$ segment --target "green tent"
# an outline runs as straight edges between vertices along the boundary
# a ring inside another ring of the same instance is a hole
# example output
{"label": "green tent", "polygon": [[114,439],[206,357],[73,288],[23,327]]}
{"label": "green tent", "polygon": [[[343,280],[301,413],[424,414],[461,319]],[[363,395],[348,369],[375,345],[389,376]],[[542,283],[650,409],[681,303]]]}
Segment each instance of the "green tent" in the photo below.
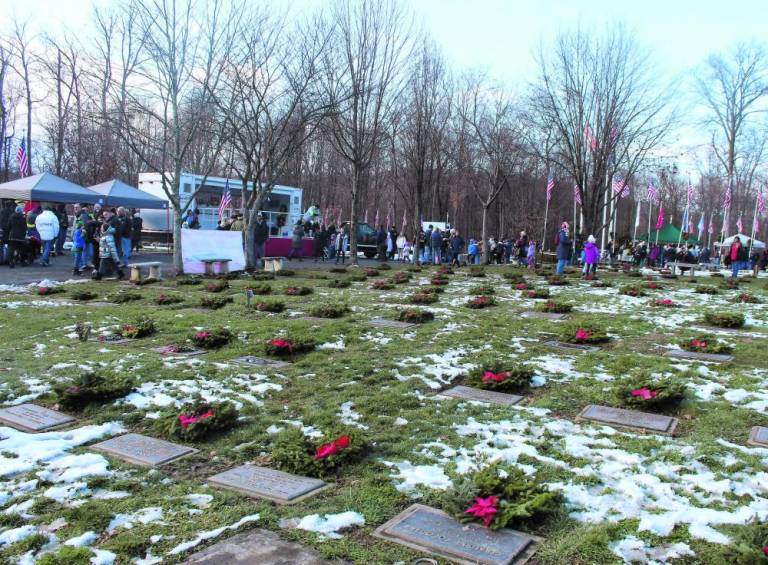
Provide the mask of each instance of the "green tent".
{"label": "green tent", "polygon": [[[681,233],[679,228],[670,223],[666,225],[660,230],[658,232],[658,243],[678,244],[678,241],[690,244],[700,244],[699,240],[691,234],[689,234],[687,239],[683,236],[681,239]],[[650,242],[654,244],[657,240],[657,230],[650,230]],[[642,241],[649,241],[648,233],[637,236],[637,240]]]}

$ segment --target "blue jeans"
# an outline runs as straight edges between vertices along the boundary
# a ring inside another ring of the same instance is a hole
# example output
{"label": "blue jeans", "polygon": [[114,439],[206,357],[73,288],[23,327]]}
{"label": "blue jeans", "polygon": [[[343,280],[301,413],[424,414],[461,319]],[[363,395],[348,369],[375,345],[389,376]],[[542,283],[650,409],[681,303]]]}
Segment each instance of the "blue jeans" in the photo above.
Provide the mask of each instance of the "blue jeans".
{"label": "blue jeans", "polygon": [[441,264],[442,260],[441,253],[441,248],[439,247],[432,247],[432,255],[435,264]]}
{"label": "blue jeans", "polygon": [[569,262],[567,259],[560,259],[557,261],[556,274],[558,275],[562,275],[565,267]]}
{"label": "blue jeans", "polygon": [[743,262],[739,261],[732,261],[731,267],[732,271],[732,278],[737,278],[738,276],[738,272],[740,269],[744,269]]}
{"label": "blue jeans", "polygon": [[43,252],[42,250],[41,264],[46,265],[50,265],[50,255],[52,251],[54,246],[55,240],[47,240],[42,242],[42,246]]}
{"label": "blue jeans", "polygon": [[57,238],[55,248],[57,255],[63,254],[64,248],[64,244],[66,240],[67,230],[66,228],[61,228]]}
{"label": "blue jeans", "polygon": [[130,238],[121,238],[122,254],[122,259],[124,264],[127,264],[129,259],[130,259],[131,255],[132,242]]}
{"label": "blue jeans", "polygon": [[79,249],[72,247],[73,263],[73,268],[77,270],[81,270],[84,266],[84,257],[83,259],[84,252],[83,248]]}
{"label": "blue jeans", "polygon": [[94,256],[94,252],[93,243],[86,243],[83,251],[82,258],[82,262],[83,266],[90,264],[92,264]]}

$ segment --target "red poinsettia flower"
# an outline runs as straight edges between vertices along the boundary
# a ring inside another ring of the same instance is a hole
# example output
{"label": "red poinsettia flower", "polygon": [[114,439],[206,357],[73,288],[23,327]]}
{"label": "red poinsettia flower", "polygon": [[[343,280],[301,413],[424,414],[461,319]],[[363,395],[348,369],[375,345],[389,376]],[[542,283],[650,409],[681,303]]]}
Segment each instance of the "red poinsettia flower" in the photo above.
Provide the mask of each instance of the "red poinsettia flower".
{"label": "red poinsettia flower", "polygon": [[673,306],[674,302],[670,299],[668,298],[664,298],[666,299],[660,299],[656,301],[657,305],[664,306]]}
{"label": "red poinsettia flower", "polygon": [[768,545],[762,548],[764,554],[768,557]]}
{"label": "red poinsettia flower", "polygon": [[495,496],[490,496],[484,499],[480,497],[475,497],[475,503],[464,512],[481,519],[486,527],[489,526],[498,510],[499,497]]}
{"label": "red poinsettia flower", "polygon": [[39,287],[38,293],[41,295],[44,295],[49,293],[50,289],[49,287]]}
{"label": "red poinsettia flower", "polygon": [[318,447],[315,452],[315,459],[322,459],[332,455],[336,454],[341,450],[349,447],[351,441],[348,436],[343,436],[331,442]]}
{"label": "red poinsettia flower", "polygon": [[482,377],[482,381],[486,383],[493,382],[502,382],[507,379],[510,375],[509,371],[498,373],[494,373],[490,371],[486,371]]}
{"label": "red poinsettia flower", "polygon": [[198,340],[205,340],[211,337],[211,333],[208,331],[200,331],[195,334],[195,338]]}
{"label": "red poinsettia flower", "polygon": [[707,342],[703,340],[695,339],[691,340],[691,345],[696,348],[705,349],[707,346]]}
{"label": "red poinsettia flower", "polygon": [[185,414],[180,414],[178,418],[182,427],[182,428],[186,429],[192,424],[200,422],[213,416],[213,412],[210,408],[209,410],[202,414],[198,415],[193,415],[189,416]]}
{"label": "red poinsettia flower", "polygon": [[518,290],[526,290],[527,288],[527,284],[525,283],[519,283],[514,287]]}
{"label": "red poinsettia flower", "polygon": [[591,336],[590,332],[584,329],[578,329],[575,334],[575,339],[581,341],[589,339]]}
{"label": "red poinsettia flower", "polygon": [[631,395],[633,396],[642,398],[644,400],[649,400],[657,396],[658,394],[656,391],[652,391],[647,388],[636,389],[631,391]]}
{"label": "red poinsettia flower", "polygon": [[647,288],[652,289],[658,289],[658,284],[654,282],[650,282],[647,284]]}
{"label": "red poinsettia flower", "polygon": [[269,344],[277,348],[283,349],[287,349],[288,351],[292,351],[292,343],[288,340],[280,338],[275,338],[270,341]]}

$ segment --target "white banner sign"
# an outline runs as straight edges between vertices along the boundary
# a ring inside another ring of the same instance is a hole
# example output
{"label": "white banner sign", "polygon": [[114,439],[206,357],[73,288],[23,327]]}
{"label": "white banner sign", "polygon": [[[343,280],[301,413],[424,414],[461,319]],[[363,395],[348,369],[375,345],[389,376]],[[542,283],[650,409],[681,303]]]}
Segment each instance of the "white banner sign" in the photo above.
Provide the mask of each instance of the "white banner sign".
{"label": "white banner sign", "polygon": [[243,231],[203,230],[181,229],[182,257],[184,272],[190,274],[199,274],[205,271],[203,260],[216,259],[230,259],[229,266],[229,271],[239,271],[245,269],[245,259],[243,247]]}

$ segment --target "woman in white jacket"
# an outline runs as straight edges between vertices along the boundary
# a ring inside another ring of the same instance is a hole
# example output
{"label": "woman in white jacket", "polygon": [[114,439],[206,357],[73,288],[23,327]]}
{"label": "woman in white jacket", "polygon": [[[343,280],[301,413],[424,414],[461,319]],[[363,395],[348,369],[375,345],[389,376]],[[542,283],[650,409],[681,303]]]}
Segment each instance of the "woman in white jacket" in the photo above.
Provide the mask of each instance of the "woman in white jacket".
{"label": "woman in white jacket", "polygon": [[59,220],[49,206],[35,218],[35,226],[42,242],[42,249],[41,266],[50,266],[50,255],[59,233]]}

